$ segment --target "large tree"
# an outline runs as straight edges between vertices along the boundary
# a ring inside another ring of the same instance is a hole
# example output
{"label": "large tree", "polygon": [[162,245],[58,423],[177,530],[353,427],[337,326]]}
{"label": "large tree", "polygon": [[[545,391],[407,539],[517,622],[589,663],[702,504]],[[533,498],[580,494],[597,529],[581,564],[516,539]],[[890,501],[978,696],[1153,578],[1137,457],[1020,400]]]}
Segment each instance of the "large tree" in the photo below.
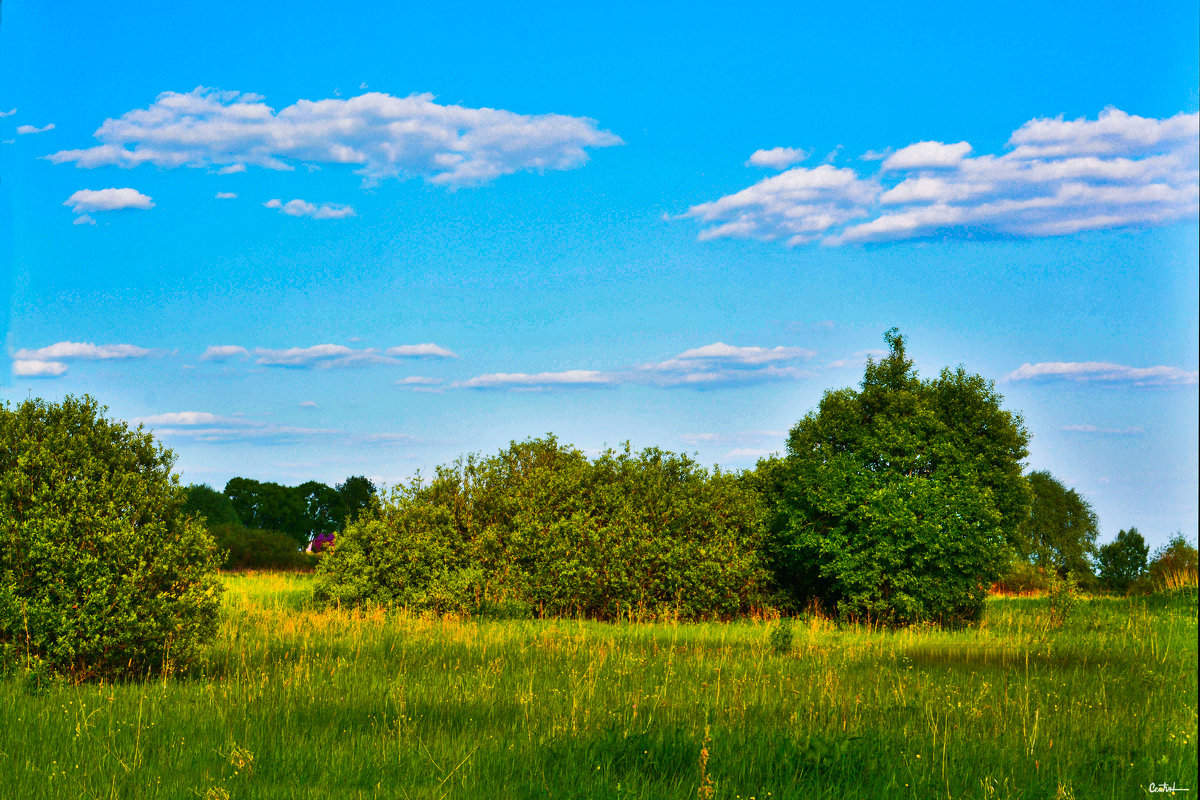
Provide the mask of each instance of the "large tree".
{"label": "large tree", "polygon": [[1020,416],[1004,409],[992,383],[959,367],[930,380],[920,379],[906,353],[904,338],[894,329],[884,335],[891,352],[879,362],[869,359],[860,388],[826,392],[819,406],[790,431],[785,462],[773,470],[778,491],[779,537],[773,560],[798,602],[815,600],[849,615],[864,615],[896,622],[975,619],[980,614],[989,584],[1006,568],[1020,521],[1028,514],[1028,486],[1021,473],[1028,437]]}
{"label": "large tree", "polygon": [[1069,574],[1079,577],[1087,577],[1093,574],[1091,559],[1097,555],[1096,541],[1099,530],[1098,519],[1089,503],[1073,489],[1069,489],[1045,470],[1029,473],[1028,482],[1032,491],[1032,505],[1019,531],[1018,550],[1026,559],[1045,569],[1054,569],[1063,577]]}

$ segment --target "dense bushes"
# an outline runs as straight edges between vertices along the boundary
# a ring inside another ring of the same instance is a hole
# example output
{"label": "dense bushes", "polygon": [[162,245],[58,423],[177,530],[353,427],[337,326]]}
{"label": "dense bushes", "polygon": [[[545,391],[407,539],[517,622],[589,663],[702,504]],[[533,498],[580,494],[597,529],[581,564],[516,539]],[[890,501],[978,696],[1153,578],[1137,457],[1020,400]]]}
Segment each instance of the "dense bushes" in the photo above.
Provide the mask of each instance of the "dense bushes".
{"label": "dense bushes", "polygon": [[225,524],[208,526],[221,555],[221,567],[229,570],[252,569],[301,570],[312,568],[316,557],[299,549],[293,537],[276,531],[248,528],[239,524]]}
{"label": "dense bushes", "polygon": [[440,469],[427,485],[418,480],[397,490],[379,514],[350,525],[318,567],[317,597],[332,602],[370,602],[444,611],[494,611],[584,615],[607,620],[636,610],[657,611],[669,608],[683,618],[729,618],[766,602],[770,580],[762,557],[763,509],[757,494],[736,476],[703,470],[686,457],[651,448],[640,453],[607,451],[593,461],[549,437],[516,443],[490,459],[470,458]]}
{"label": "dense bushes", "polygon": [[186,665],[215,630],[219,592],[213,543],[202,524],[182,514],[183,493],[171,472],[173,454],[157,445],[149,434],[106,419],[94,400],[66,398],[60,405],[32,399],[12,409],[0,406],[0,662],[10,668],[19,664],[60,673],[77,680],[134,676]]}

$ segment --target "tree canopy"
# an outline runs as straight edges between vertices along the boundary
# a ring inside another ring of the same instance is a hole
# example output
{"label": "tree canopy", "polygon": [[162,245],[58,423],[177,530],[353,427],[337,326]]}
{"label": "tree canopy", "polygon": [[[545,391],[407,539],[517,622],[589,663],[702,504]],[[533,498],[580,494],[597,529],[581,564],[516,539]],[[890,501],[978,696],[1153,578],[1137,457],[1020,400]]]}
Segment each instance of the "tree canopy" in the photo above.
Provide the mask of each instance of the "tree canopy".
{"label": "tree canopy", "polygon": [[1032,501],[1029,513],[1022,522],[1018,539],[1018,549],[1024,557],[1043,568],[1056,570],[1063,578],[1069,574],[1079,577],[1091,576],[1093,572],[1091,560],[1097,555],[1096,541],[1099,531],[1098,518],[1088,502],[1073,489],[1069,489],[1047,471],[1034,471],[1027,476],[1032,492]]}
{"label": "tree canopy", "polygon": [[1135,527],[1128,530],[1121,530],[1113,541],[1100,546],[1097,555],[1098,577],[1105,587],[1119,591],[1123,591],[1146,572],[1149,549],[1143,538]]}
{"label": "tree canopy", "polygon": [[894,329],[885,334],[890,353],[877,362],[869,358],[860,387],[826,392],[817,409],[791,428],[783,464],[767,465],[767,480],[778,487],[775,564],[798,602],[818,601],[845,614],[870,616],[898,622],[978,618],[990,583],[1007,567],[1019,524],[1029,512],[1028,487],[1021,473],[1028,437],[1020,416],[1003,408],[991,382],[960,368],[943,370],[935,380],[921,380],[906,353],[906,340]]}

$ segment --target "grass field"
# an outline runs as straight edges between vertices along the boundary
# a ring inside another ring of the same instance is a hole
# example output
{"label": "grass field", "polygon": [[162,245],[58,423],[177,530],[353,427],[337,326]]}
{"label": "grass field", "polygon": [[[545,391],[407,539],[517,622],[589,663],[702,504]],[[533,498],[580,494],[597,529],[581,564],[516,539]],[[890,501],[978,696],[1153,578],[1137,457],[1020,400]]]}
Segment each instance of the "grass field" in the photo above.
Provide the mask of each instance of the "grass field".
{"label": "grass field", "polygon": [[1170,600],[1091,598],[1060,628],[1054,626],[1044,600],[994,598],[980,628],[960,631],[841,628],[821,619],[797,620],[790,652],[780,655],[770,643],[774,622],[719,624],[602,624],[583,621],[480,621],[309,608],[309,577],[267,574],[229,577],[220,634],[194,673],[135,685],[43,686],[15,677],[0,683],[0,798],[758,798],[1128,798],[1148,796],[1151,783],[1197,792],[1197,609],[1195,594]]}

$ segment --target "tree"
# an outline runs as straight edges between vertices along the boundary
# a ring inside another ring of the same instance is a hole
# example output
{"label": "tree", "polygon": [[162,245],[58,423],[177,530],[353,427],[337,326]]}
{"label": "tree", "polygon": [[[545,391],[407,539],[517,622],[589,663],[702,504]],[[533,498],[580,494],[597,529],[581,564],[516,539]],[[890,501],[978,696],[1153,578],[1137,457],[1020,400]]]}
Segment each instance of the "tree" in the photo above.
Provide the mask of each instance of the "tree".
{"label": "tree", "polygon": [[341,497],[345,512],[345,519],[343,525],[357,521],[363,513],[374,512],[380,510],[380,502],[375,485],[366,476],[350,476],[342,483],[337,484],[335,488]]}
{"label": "tree", "polygon": [[1136,528],[1119,531],[1115,540],[1099,547],[1097,558],[1098,576],[1102,584],[1107,588],[1123,592],[1146,571],[1149,548]]}
{"label": "tree", "polygon": [[1068,489],[1048,472],[1042,471],[1028,474],[1028,482],[1032,491],[1031,511],[1022,523],[1017,547],[1028,560],[1046,569],[1055,569],[1062,578],[1069,574],[1086,578],[1093,574],[1091,560],[1097,554],[1096,541],[1099,530],[1097,517],[1088,502],[1073,489]]}
{"label": "tree", "polygon": [[1154,587],[1171,589],[1187,586],[1195,587],[1197,582],[1198,556],[1198,549],[1186,539],[1181,532],[1176,532],[1166,545],[1156,549],[1149,567],[1149,577]]}
{"label": "tree", "polygon": [[246,478],[236,477],[227,482],[224,493],[229,499],[242,523],[247,527],[286,533],[294,539],[299,549],[307,548],[314,537],[339,530],[344,523],[345,513],[342,498],[337,491],[320,482],[310,481],[295,487],[289,487],[273,482],[261,482]]}
{"label": "tree", "polygon": [[93,399],[68,397],[59,404],[29,399],[15,408],[0,406],[0,609],[0,661],[7,667],[20,666],[62,674],[76,681],[135,677],[186,666],[216,630],[220,585],[216,577],[216,550],[202,522],[182,513],[184,494],[171,470],[175,457],[148,433],[108,419]]}
{"label": "tree", "polygon": [[991,382],[958,368],[929,381],[920,379],[906,354],[904,338],[894,328],[884,336],[891,352],[879,362],[869,358],[860,388],[826,392],[817,410],[800,420],[790,432],[782,473],[774,475],[780,494],[775,504],[781,519],[776,563],[787,568],[779,577],[798,603],[816,600],[847,615],[867,615],[897,623],[927,620],[973,620],[981,614],[988,587],[1008,564],[1018,524],[1028,514],[1028,486],[1020,473],[1028,439],[1020,415],[1004,410]]}
{"label": "tree", "polygon": [[240,521],[234,508],[228,497],[205,484],[193,484],[185,488],[185,500],[183,508],[185,513],[204,517],[210,527],[218,525],[238,525]]}

